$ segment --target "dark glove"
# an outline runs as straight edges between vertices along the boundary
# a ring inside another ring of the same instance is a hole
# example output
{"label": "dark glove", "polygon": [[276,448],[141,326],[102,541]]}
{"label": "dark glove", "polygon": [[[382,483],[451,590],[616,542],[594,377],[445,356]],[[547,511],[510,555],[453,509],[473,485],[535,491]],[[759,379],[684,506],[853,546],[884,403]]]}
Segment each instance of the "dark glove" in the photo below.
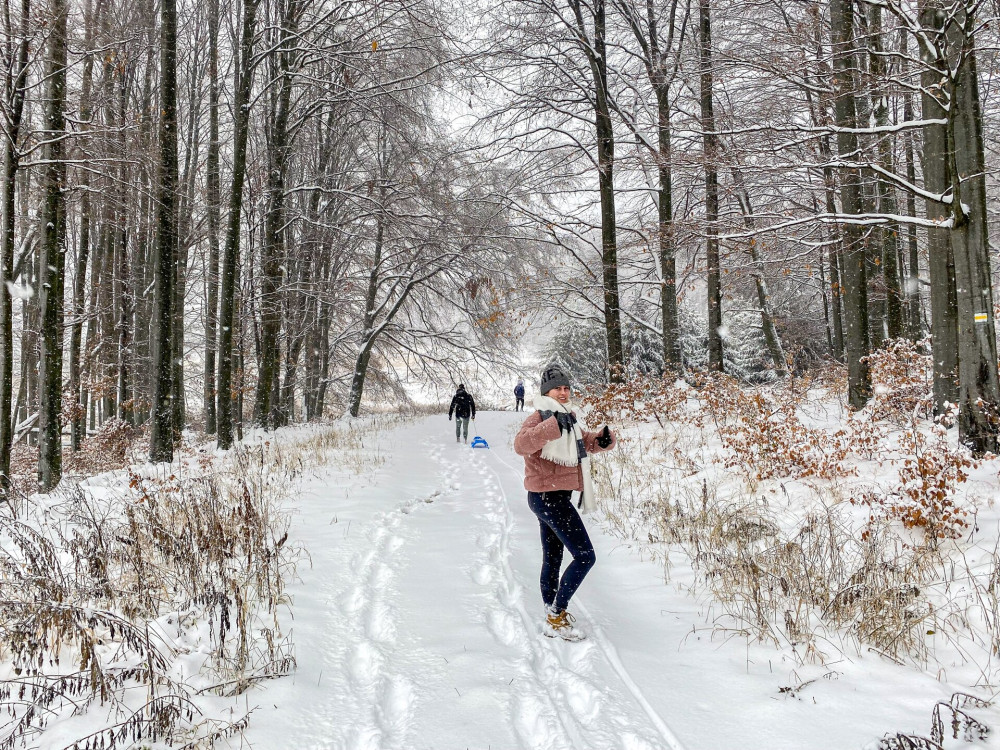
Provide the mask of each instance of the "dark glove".
{"label": "dark glove", "polygon": [[570,434],[573,430],[573,425],[576,421],[575,415],[565,412],[556,412],[554,416],[555,416],[560,429],[560,433],[565,432]]}
{"label": "dark glove", "polygon": [[448,421],[451,421],[452,418],[450,414],[448,417]]}
{"label": "dark glove", "polygon": [[604,428],[597,436],[596,441],[597,445],[602,448],[608,448],[612,443],[612,439],[609,428],[606,424]]}

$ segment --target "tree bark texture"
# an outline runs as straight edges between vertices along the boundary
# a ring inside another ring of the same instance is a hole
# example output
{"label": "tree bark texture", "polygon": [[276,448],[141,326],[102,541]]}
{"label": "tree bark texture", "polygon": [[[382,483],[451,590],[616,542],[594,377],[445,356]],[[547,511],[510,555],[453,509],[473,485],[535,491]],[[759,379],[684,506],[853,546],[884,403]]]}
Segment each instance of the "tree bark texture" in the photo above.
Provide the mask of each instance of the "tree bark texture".
{"label": "tree bark texture", "polygon": [[234,421],[233,410],[237,395],[233,387],[233,345],[234,339],[237,263],[240,244],[240,222],[246,173],[246,158],[253,71],[252,58],[258,0],[245,0],[240,45],[240,55],[236,89],[232,180],[228,208],[229,212],[221,272],[217,413],[218,425],[218,448],[229,449],[233,443]]}
{"label": "tree bark texture", "polygon": [[46,65],[48,99],[45,112],[46,160],[44,183],[43,233],[40,300],[41,312],[41,343],[39,385],[39,439],[38,484],[40,492],[51,491],[60,481],[62,464],[61,423],[62,389],[62,333],[64,313],[63,303],[66,245],[66,215],[64,190],[66,177],[65,148],[65,118],[67,63],[67,24],[68,8],[66,0],[49,0],[49,35]]}
{"label": "tree bark texture", "polygon": [[[934,399],[936,413],[943,413],[949,404],[958,403],[958,360],[957,297],[954,258],[949,229],[933,227],[928,229],[928,252],[931,287],[930,293]],[[952,182],[950,161],[948,155],[948,130],[945,124],[929,123],[923,126],[923,160],[925,189],[931,193],[943,195],[949,192]],[[939,55],[933,56],[926,47],[921,47],[924,67],[921,77],[922,113],[925,120],[948,120],[942,86],[945,62]],[[944,15],[938,4],[932,0],[921,7],[921,18],[924,28],[943,34]],[[947,205],[928,199],[925,207],[927,219],[943,224],[950,216]]]}
{"label": "tree bark texture", "polygon": [[606,13],[605,0],[596,0],[592,8],[593,26],[593,38],[587,33],[583,10],[591,10],[580,0],[571,0],[581,47],[587,58],[591,72],[597,145],[602,247],[602,271],[605,329],[608,351],[609,377],[612,382],[620,382],[624,377],[625,359],[621,328],[618,274],[617,221],[616,214],[614,177],[615,143],[611,110],[606,43]]}
{"label": "tree bark texture", "polygon": [[282,270],[285,259],[285,174],[289,148],[288,120],[293,80],[291,67],[293,53],[289,45],[296,31],[297,3],[293,0],[288,0],[280,4],[282,14],[279,46],[275,53],[278,90],[272,101],[268,143],[268,178],[267,183],[268,205],[264,229],[265,236],[261,249],[260,309],[261,313],[261,352],[254,410],[256,425],[263,427],[275,428],[279,421],[278,389],[274,387],[279,372],[281,323],[282,315],[280,292],[282,281]]}
{"label": "tree bark texture", "polygon": [[12,412],[14,343],[13,338],[13,298],[6,284],[13,283],[16,213],[15,201],[20,160],[19,141],[25,102],[25,89],[28,66],[28,27],[30,16],[30,0],[21,0],[18,30],[8,29],[9,38],[18,37],[16,57],[8,79],[5,93],[9,104],[4,153],[4,170],[2,204],[3,227],[0,254],[0,353],[0,490],[6,492],[9,487],[10,455],[16,413]]}
{"label": "tree bark texture", "polygon": [[161,57],[158,183],[156,197],[156,235],[154,263],[154,309],[152,331],[152,354],[153,399],[150,444],[150,461],[155,462],[170,462],[173,457],[174,427],[173,399],[183,395],[173,392],[174,316],[174,289],[176,273],[178,234],[177,209],[178,161],[177,151],[176,0],[161,0]]}
{"label": "tree bark texture", "polygon": [[708,319],[708,369],[713,372],[723,372],[722,309],[721,272],[718,236],[719,197],[717,168],[718,144],[714,112],[710,0],[699,0],[700,35],[699,39],[701,124],[703,135],[705,182],[705,232],[707,275]]}
{"label": "tree bark texture", "polygon": [[[842,258],[842,274],[846,356],[848,367],[848,404],[855,409],[863,408],[872,394],[867,356],[870,352],[865,247],[857,224],[845,222],[842,228],[844,243]],[[854,9],[852,0],[830,0],[835,98],[834,107],[836,124],[840,128],[836,137],[840,160],[849,161],[858,159],[856,94],[857,90],[857,65],[854,44]],[[860,170],[851,166],[840,167],[840,190],[842,211],[849,216],[862,213],[861,177]]]}
{"label": "tree bark texture", "polygon": [[219,295],[219,222],[221,189],[219,174],[219,155],[220,145],[219,122],[219,85],[218,62],[219,0],[208,0],[208,19],[209,125],[209,142],[206,160],[206,198],[207,228],[209,251],[205,276],[206,290],[204,386],[203,398],[205,417],[205,429],[207,434],[215,434],[217,427],[216,400],[216,365]]}
{"label": "tree bark texture", "polygon": [[949,154],[954,160],[951,181],[952,248],[954,253],[959,349],[959,439],[976,454],[998,451],[1000,430],[1000,383],[998,379],[996,339],[987,217],[984,144],[977,64],[973,32],[975,21],[973,14],[960,12],[952,16],[946,35],[952,69],[958,67],[952,90],[949,123]]}

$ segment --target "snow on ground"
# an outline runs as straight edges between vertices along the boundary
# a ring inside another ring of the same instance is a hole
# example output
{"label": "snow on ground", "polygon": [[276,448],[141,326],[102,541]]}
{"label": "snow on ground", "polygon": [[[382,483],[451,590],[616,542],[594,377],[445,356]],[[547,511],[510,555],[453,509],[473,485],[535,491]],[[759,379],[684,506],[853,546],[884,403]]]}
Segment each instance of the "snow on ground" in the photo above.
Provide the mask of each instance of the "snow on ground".
{"label": "snow on ground", "polygon": [[[305,484],[295,503],[293,533],[312,556],[292,590],[297,672],[244,696],[247,708],[255,708],[245,739],[258,750],[330,748],[349,750],[509,750],[649,750],[670,749],[818,750],[874,747],[885,732],[928,735],[933,704],[968,686],[947,683],[947,673],[923,673],[870,654],[836,656],[822,666],[805,666],[785,653],[735,637],[713,636],[712,607],[689,592],[694,580],[686,561],[677,557],[666,583],[663,568],[643,557],[642,550],[602,531],[600,517],[588,519],[599,561],[569,607],[589,636],[583,643],[566,643],[541,636],[542,607],[537,582],[540,559],[537,522],[526,506],[521,461],[510,445],[524,414],[481,411],[473,430],[491,443],[488,451],[455,444],[452,422],[440,415],[409,421],[372,436],[371,460],[360,475],[330,465]],[[978,709],[975,716],[996,728],[1000,725],[997,709]]]}

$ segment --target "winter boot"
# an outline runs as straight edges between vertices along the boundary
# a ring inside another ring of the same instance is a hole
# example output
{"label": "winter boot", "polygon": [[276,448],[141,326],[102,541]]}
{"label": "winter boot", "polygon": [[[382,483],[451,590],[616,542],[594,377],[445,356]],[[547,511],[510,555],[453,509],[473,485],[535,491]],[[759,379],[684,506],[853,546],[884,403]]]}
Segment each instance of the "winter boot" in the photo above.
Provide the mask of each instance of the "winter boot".
{"label": "winter boot", "polygon": [[579,630],[575,629],[573,625],[575,618],[564,610],[560,611],[555,610],[552,606],[547,609],[547,617],[545,625],[543,627],[543,633],[548,637],[558,637],[564,640],[574,642],[583,640],[584,636]]}

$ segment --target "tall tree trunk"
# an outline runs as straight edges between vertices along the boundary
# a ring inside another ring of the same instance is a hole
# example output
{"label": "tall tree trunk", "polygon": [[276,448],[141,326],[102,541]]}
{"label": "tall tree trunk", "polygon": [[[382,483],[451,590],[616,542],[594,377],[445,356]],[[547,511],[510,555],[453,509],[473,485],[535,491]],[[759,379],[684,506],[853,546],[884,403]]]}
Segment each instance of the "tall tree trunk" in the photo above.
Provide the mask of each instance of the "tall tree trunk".
{"label": "tall tree trunk", "polygon": [[662,43],[659,19],[660,9],[653,0],[645,0],[645,20],[641,20],[637,9],[628,6],[625,12],[637,42],[642,51],[648,77],[657,100],[657,140],[655,153],[658,180],[657,199],[659,261],[661,277],[660,298],[662,337],[662,353],[665,372],[679,373],[682,366],[676,283],[676,238],[673,223],[671,100],[671,83],[673,74],[668,63],[673,47],[678,0],[671,0],[667,13],[666,38]]}
{"label": "tall tree trunk", "polygon": [[[832,346],[831,355],[837,360],[843,362],[845,355],[845,344],[843,320],[843,288],[840,271],[843,255],[844,233],[835,225],[831,231],[829,240],[828,261],[830,272],[829,288],[830,292],[832,320]],[[838,211],[836,200],[837,183],[834,170],[830,165],[833,161],[833,153],[826,135],[820,138],[820,153],[824,163],[823,171],[826,212],[834,216]]]}
{"label": "tall tree trunk", "polygon": [[[843,361],[845,353],[843,325],[842,285],[840,279],[840,267],[843,237],[837,225],[831,228],[827,255],[830,272],[829,286],[832,324],[830,354],[836,360]],[[823,176],[826,212],[834,216],[837,212],[836,196],[837,184],[833,166],[834,159],[829,137],[825,132],[817,140],[817,146],[823,165],[822,172]],[[824,27],[819,6],[813,6],[812,14],[813,32],[813,45],[816,67],[814,79],[819,87],[825,88],[832,77],[823,49]],[[831,124],[829,112],[832,100],[829,95],[819,95],[817,105],[810,108],[813,125],[824,128]],[[807,97],[811,102],[811,96],[807,91]]]}
{"label": "tall tree trunk", "polygon": [[606,0],[596,0],[592,7],[593,23],[593,39],[589,38],[584,19],[584,10],[591,9],[580,0],[571,0],[581,46],[589,62],[594,96],[594,108],[597,144],[599,190],[601,214],[602,265],[605,329],[611,382],[619,382],[625,377],[625,359],[620,318],[620,299],[618,279],[618,255],[614,176],[615,143],[611,113],[611,93],[609,89],[606,42]]}
{"label": "tall tree trunk", "polygon": [[86,406],[82,384],[82,332],[85,313],[87,268],[89,259],[91,242],[90,236],[91,210],[89,195],[84,194],[81,203],[80,230],[77,258],[77,265],[74,281],[69,370],[69,391],[75,403],[71,419],[71,447],[74,452],[80,449],[86,430]]}
{"label": "tall tree trunk", "polygon": [[[842,272],[846,354],[848,369],[848,404],[855,409],[863,408],[872,394],[867,356],[870,352],[865,247],[857,224],[845,222],[842,228],[844,240]],[[854,13],[853,0],[830,0],[835,100],[835,119],[838,127],[837,142],[840,160],[851,161],[858,159],[857,118],[856,112],[857,72],[854,44]],[[841,204],[844,215],[856,215],[861,213],[861,177],[859,169],[845,165],[841,170]]]}
{"label": "tall tree trunk", "polygon": [[372,264],[369,274],[365,300],[365,311],[363,316],[361,345],[356,360],[348,402],[349,414],[353,417],[359,416],[365,381],[373,347],[376,341],[375,322],[374,314],[380,281],[385,227],[385,210],[386,192],[385,181],[380,179],[379,200],[376,217],[377,223]]}
{"label": "tall tree trunk", "polygon": [[237,259],[240,243],[240,221],[246,169],[246,155],[253,71],[253,46],[258,0],[245,0],[241,35],[238,75],[234,105],[235,114],[232,182],[229,201],[229,213],[221,274],[218,392],[217,408],[218,448],[227,449],[232,446],[234,425],[233,412],[233,349],[235,318]]}
{"label": "tall tree trunk", "polygon": [[959,431],[961,441],[978,455],[988,452],[996,453],[1000,444],[1000,380],[998,376],[996,338],[988,234],[984,144],[977,64],[973,34],[974,18],[969,11],[957,13],[946,32],[952,68],[957,64],[949,111],[949,154],[954,160],[951,189],[952,243],[955,265],[959,350]]}
{"label": "tall tree trunk", "polygon": [[277,59],[277,73],[280,83],[273,105],[270,121],[268,151],[268,207],[264,228],[265,234],[261,249],[261,353],[255,403],[255,422],[262,427],[275,427],[278,421],[277,412],[281,405],[275,402],[277,395],[274,385],[278,375],[280,346],[281,312],[280,290],[282,279],[282,268],[285,252],[285,171],[289,153],[288,132],[289,109],[293,82],[291,71],[293,51],[288,47],[296,32],[297,4],[295,0],[286,0],[279,4],[282,9],[279,47],[275,52]]}
{"label": "tall tree trunk", "polygon": [[669,88],[664,82],[656,89],[658,112],[658,177],[659,181],[658,198],[658,232],[661,279],[660,296],[664,369],[678,373],[682,367],[676,280],[676,241],[673,224],[672,191],[672,166]]}
{"label": "tall tree trunk", "polygon": [[197,92],[200,85],[200,46],[195,44],[188,82],[188,115],[183,176],[178,183],[178,194],[175,204],[179,207],[176,221],[177,237],[174,283],[172,302],[172,394],[172,419],[174,435],[178,436],[182,433],[187,421],[186,410],[184,369],[185,341],[184,319],[189,249],[192,243],[193,223],[192,209],[195,198],[195,183],[200,147],[200,99]]}
{"label": "tall tree trunk", "polygon": [[[957,297],[954,258],[949,229],[933,227],[928,229],[928,252],[931,287],[930,298],[935,412],[943,414],[947,403],[958,403],[958,358]],[[929,122],[923,126],[923,148],[924,184],[927,192],[943,195],[950,190],[952,180],[948,152],[948,130],[946,125]],[[944,121],[948,118],[944,102],[935,97],[944,96],[942,89],[946,63],[922,45],[921,51],[924,68],[921,76],[922,116],[925,121]],[[937,0],[929,0],[921,6],[922,25],[943,35],[943,12]],[[950,214],[946,205],[927,199],[925,208],[927,218],[939,223],[945,221]]]}
{"label": "tall tree trunk", "polygon": [[20,159],[19,145],[21,124],[24,110],[26,77],[28,69],[28,27],[30,16],[30,0],[21,0],[19,29],[6,28],[9,40],[18,37],[16,58],[6,83],[6,97],[9,104],[5,138],[2,207],[3,216],[2,247],[0,251],[0,331],[0,490],[6,493],[9,487],[10,459],[15,415],[11,410],[13,387],[13,299],[6,283],[13,283],[16,213],[15,200]]}
{"label": "tall tree trunk", "polygon": [[[155,201],[152,197],[155,182],[145,161],[140,159],[138,179],[140,190],[138,227],[132,269],[133,275],[130,285],[134,292],[135,313],[134,360],[136,372],[145,375],[134,379],[137,403],[136,414],[137,422],[144,423],[149,420],[152,401],[151,379],[148,375],[151,368],[152,356],[151,321],[153,316],[152,296],[149,291],[152,285],[155,247]],[[155,53],[157,46],[154,18],[154,4],[152,0],[147,0],[145,17],[151,20],[147,29],[148,39],[141,100],[142,104],[138,136],[138,148],[144,153],[149,153],[153,146],[153,123],[151,113],[156,109],[153,99],[153,73],[157,67]]]}
{"label": "tall tree trunk", "polygon": [[206,297],[204,385],[205,430],[207,434],[215,434],[217,427],[216,402],[216,354],[218,329],[219,279],[219,216],[220,206],[219,151],[220,147],[219,124],[218,36],[219,24],[219,0],[209,0],[208,11],[209,60],[209,142],[206,165],[206,201],[209,253],[205,277],[207,290]]}
{"label": "tall tree trunk", "polygon": [[[878,244],[877,256],[881,259],[880,267],[884,278],[885,295],[883,315],[889,339],[900,338],[904,333],[902,287],[898,263],[899,253],[899,223],[892,220],[889,224],[878,226],[875,237]],[[886,54],[883,49],[882,8],[873,4],[870,8],[869,41],[870,72],[873,83],[872,91],[874,120],[877,127],[888,128],[890,123],[887,84]],[[883,177],[877,176],[875,187],[879,213],[897,215],[897,205],[894,186]],[[885,131],[877,136],[877,163],[890,174],[894,169],[891,137]]]}
{"label": "tall tree trunk", "polygon": [[118,290],[115,296],[120,307],[118,311],[117,396],[118,417],[129,424],[136,425],[135,404],[133,389],[134,369],[132,339],[134,308],[134,289],[131,285],[132,276],[129,250],[129,226],[130,212],[126,202],[126,188],[130,173],[124,124],[128,114],[128,79],[123,69],[117,72],[109,71],[110,78],[117,79],[117,123],[120,130],[116,144],[121,161],[118,186],[114,193],[116,197],[118,268],[115,280]]}
{"label": "tall tree trunk", "polygon": [[[781,341],[775,326],[768,287],[763,273],[764,267],[755,238],[751,237],[749,243],[749,250],[752,266],[752,273],[755,283],[762,323],[762,328],[767,348],[776,374],[780,377],[787,376],[787,365]],[[755,227],[754,211],[749,192],[746,187],[741,170],[734,165],[731,169],[740,205],[743,212],[745,225],[752,231]]]}
{"label": "tall tree trunk", "polygon": [[[89,190],[84,192],[81,198],[78,250],[74,281],[69,360],[69,391],[73,406],[70,420],[71,434],[71,449],[75,452],[79,450],[85,434],[85,405],[82,400],[81,377],[82,370],[81,353],[87,271],[91,241],[91,200]],[[93,76],[93,55],[87,53],[83,66],[80,103],[80,119],[85,129],[93,114],[90,102]],[[97,18],[93,18],[88,0],[85,15],[86,30],[84,47],[88,52],[93,48],[94,28],[99,22],[103,3],[99,2],[97,8]]]}
{"label": "tall tree trunk", "polygon": [[65,189],[66,171],[64,138],[66,131],[64,110],[66,105],[67,33],[68,8],[65,0],[49,0],[49,34],[46,73],[48,85],[45,119],[46,159],[42,224],[44,229],[42,275],[40,302],[42,314],[39,388],[40,392],[38,484],[40,492],[51,491],[61,479],[62,334],[64,314],[63,300],[66,247],[66,230]]}
{"label": "tall tree trunk", "polygon": [[714,114],[710,0],[699,0],[700,36],[699,41],[701,125],[703,134],[705,182],[706,257],[707,265],[708,325],[708,367],[711,372],[723,372],[722,313],[721,274],[718,238],[718,221],[719,207],[717,170],[718,144]]}
{"label": "tall tree trunk", "polygon": [[[909,223],[906,232],[908,256],[908,270],[905,288],[905,302],[906,336],[912,341],[917,342],[922,335],[917,228],[915,223]],[[910,184],[916,185],[916,173],[912,130],[907,129],[904,133],[904,146],[906,178]],[[903,77],[907,78],[907,30],[900,29],[900,55]],[[911,122],[914,118],[912,93],[906,91],[903,95],[903,122]],[[916,219],[916,195],[911,191],[906,191],[906,215]]]}
{"label": "tall tree trunk", "polygon": [[181,396],[173,392],[173,370],[172,365],[174,326],[173,314],[177,253],[177,187],[178,179],[176,85],[177,20],[175,0],[161,0],[161,31],[159,152],[158,181],[156,201],[156,236],[154,269],[154,308],[152,332],[153,366],[153,396],[149,459],[153,462],[169,462],[173,458],[174,424],[172,399]]}

